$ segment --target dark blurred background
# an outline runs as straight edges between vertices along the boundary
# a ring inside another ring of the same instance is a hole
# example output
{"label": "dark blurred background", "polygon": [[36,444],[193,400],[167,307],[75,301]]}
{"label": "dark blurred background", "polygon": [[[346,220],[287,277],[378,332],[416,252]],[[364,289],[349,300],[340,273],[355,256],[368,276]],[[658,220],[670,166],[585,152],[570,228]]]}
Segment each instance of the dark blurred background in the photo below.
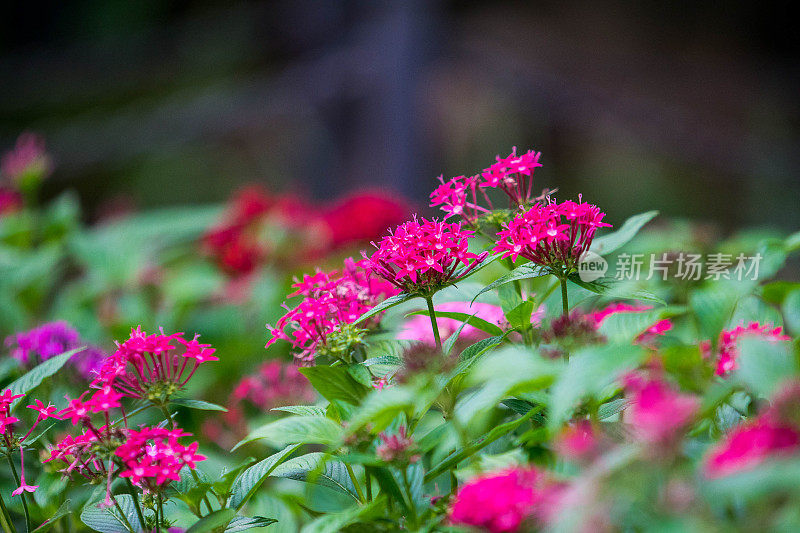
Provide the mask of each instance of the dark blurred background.
{"label": "dark blurred background", "polygon": [[562,200],[583,191],[585,198],[604,207],[613,223],[632,213],[656,208],[667,214],[716,221],[726,230],[753,223],[795,230],[800,226],[800,116],[797,24],[788,3],[699,1],[690,3],[565,1],[529,2],[362,1],[170,2],[163,0],[87,0],[55,2],[13,1],[0,13],[0,151],[11,147],[20,130],[43,133],[58,165],[46,192],[50,197],[67,188],[76,188],[94,218],[111,202],[131,202],[142,209],[157,205],[218,202],[243,183],[257,181],[274,190],[293,190],[322,200],[364,186],[394,188],[424,206],[437,176],[476,173],[513,146],[542,150],[544,167],[536,173],[540,187],[559,187]]}

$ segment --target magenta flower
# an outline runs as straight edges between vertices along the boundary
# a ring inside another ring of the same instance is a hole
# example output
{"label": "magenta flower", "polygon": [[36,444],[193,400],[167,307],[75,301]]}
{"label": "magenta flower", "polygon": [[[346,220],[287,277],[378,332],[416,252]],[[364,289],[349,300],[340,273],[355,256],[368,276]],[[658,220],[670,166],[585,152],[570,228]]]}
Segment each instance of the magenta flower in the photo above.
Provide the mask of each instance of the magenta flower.
{"label": "magenta flower", "polygon": [[478,255],[468,251],[469,239],[474,237],[474,231],[462,229],[461,224],[414,218],[396,228],[394,232],[382,239],[379,244],[372,243],[377,249],[368,260],[368,267],[377,275],[398,287],[401,291],[412,294],[431,295],[438,290],[463,278],[483,261],[488,255],[488,251]]}
{"label": "magenta flower", "polygon": [[198,445],[196,442],[186,447],[178,442],[179,438],[190,435],[179,429],[172,429],[143,427],[139,430],[127,430],[125,442],[116,449],[114,454],[122,460],[126,467],[119,473],[120,477],[127,477],[136,485],[154,491],[163,491],[170,482],[180,480],[179,472],[184,467],[195,469],[196,463],[207,458],[196,453]]}
{"label": "magenta flower", "polygon": [[18,192],[6,189],[0,186],[0,216],[17,211],[22,207],[23,203],[22,197]]}
{"label": "magenta flower", "polygon": [[778,457],[796,453],[800,448],[800,434],[795,428],[776,424],[766,418],[760,418],[736,428],[721,442],[713,448],[706,460],[705,467],[706,476],[710,478],[722,477],[734,473],[751,469],[772,457]]}
{"label": "magenta flower", "polygon": [[[329,338],[333,333],[341,332],[344,327],[353,323],[364,313],[388,297],[395,295],[397,291],[394,286],[372,275],[367,266],[367,261],[356,262],[351,259],[346,259],[344,268],[341,272],[335,271],[329,273],[319,272],[311,276],[307,275],[292,286],[297,290],[288,296],[303,296],[300,304],[280,318],[274,327],[266,325],[273,337],[266,344],[267,348],[279,339],[287,340],[296,351],[295,356],[304,363],[313,363],[316,354],[331,351],[333,343],[329,343]],[[368,328],[377,326],[382,316],[378,314],[362,325]]]}
{"label": "magenta flower", "polygon": [[580,420],[566,427],[557,438],[555,444],[556,451],[563,456],[576,460],[584,460],[594,456],[598,448],[598,438],[592,424],[587,420]]}
{"label": "magenta flower", "polygon": [[399,426],[397,434],[391,435],[384,433],[379,434],[383,442],[376,447],[376,455],[383,461],[389,463],[393,462],[408,463],[415,463],[422,457],[418,454],[415,441],[407,435],[407,430],[405,426]]}
{"label": "magenta flower", "polygon": [[548,268],[561,276],[568,274],[577,267],[580,258],[590,247],[597,228],[611,226],[601,221],[605,215],[597,206],[583,202],[568,201],[561,203],[534,204],[531,208],[515,217],[497,234],[498,240],[494,250],[515,261],[520,255],[534,263]]}
{"label": "magenta flower", "polygon": [[508,470],[487,474],[474,478],[459,488],[450,506],[449,519],[452,524],[470,526],[494,533],[503,533],[520,531],[525,521],[542,522],[546,520],[547,510],[553,507],[562,489],[561,485],[553,482],[543,473],[534,468],[514,468]]}
{"label": "magenta flower", "polygon": [[476,224],[479,217],[492,211],[478,204],[478,192],[482,195],[487,205],[491,206],[491,202],[485,192],[479,185],[479,176],[470,177],[460,176],[452,178],[446,182],[441,175],[438,179],[442,184],[431,193],[431,207],[439,206],[446,213],[445,220],[453,216],[461,216],[471,225]]}
{"label": "magenta flower", "polygon": [[159,402],[163,402],[186,385],[200,365],[206,362],[219,360],[214,354],[215,350],[210,345],[198,343],[197,336],[188,341],[182,338],[180,333],[165,335],[162,329],[160,334],[147,334],[139,327],[132,330],[130,338],[119,344],[115,353],[105,359],[91,385],[104,393],[102,397],[94,396],[92,402],[114,401],[107,391],[113,389],[123,396]]}
{"label": "magenta flower", "polygon": [[724,376],[739,367],[736,361],[739,353],[737,345],[740,338],[747,336],[759,336],[771,342],[790,341],[790,337],[783,335],[781,327],[774,327],[769,324],[762,325],[757,322],[752,322],[747,326],[740,325],[731,330],[723,330],[720,334],[717,345],[717,352],[714,356],[710,341],[705,341],[700,344],[701,352],[706,359],[716,358],[716,364],[715,375]]}
{"label": "magenta flower", "polygon": [[[30,330],[14,334],[5,339],[5,346],[10,348],[10,355],[21,362],[25,367],[30,368],[57,355],[84,345],[77,331],[64,321],[57,321],[43,324]],[[74,368],[84,377],[91,378],[106,355],[98,348],[90,346],[70,358],[69,364]]]}
{"label": "magenta flower", "polygon": [[508,195],[514,208],[529,204],[531,200],[533,174],[536,168],[542,166],[539,162],[541,152],[530,151],[521,155],[517,155],[515,146],[511,152],[506,158],[496,157],[496,162],[483,170],[481,187],[490,188],[498,188]]}
{"label": "magenta flower", "polygon": [[678,393],[665,382],[657,379],[648,379],[636,374],[630,374],[624,378],[625,386],[628,391],[632,393],[631,398],[632,403],[626,414],[638,438],[647,443],[664,446],[674,443],[681,433],[693,420],[699,408],[700,402],[696,397]]}

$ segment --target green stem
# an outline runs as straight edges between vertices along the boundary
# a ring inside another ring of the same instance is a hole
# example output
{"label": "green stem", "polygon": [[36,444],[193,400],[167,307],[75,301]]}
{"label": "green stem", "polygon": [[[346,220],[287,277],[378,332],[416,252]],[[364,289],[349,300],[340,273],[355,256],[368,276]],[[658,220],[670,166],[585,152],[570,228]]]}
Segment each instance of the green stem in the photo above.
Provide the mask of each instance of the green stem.
{"label": "green stem", "polygon": [[440,351],[442,350],[442,344],[439,330],[433,305],[432,296],[427,296],[425,297],[428,309],[435,341],[437,349]]}
{"label": "green stem", "polygon": [[365,503],[365,498],[351,465],[345,463],[346,469],[353,484],[360,501],[360,502]]}
{"label": "green stem", "polygon": [[114,496],[112,494],[112,501],[125,525],[131,533],[136,533],[136,531],[130,523],[126,515],[119,504]]}
{"label": "green stem", "polygon": [[161,493],[159,492],[156,497],[157,498],[156,521],[156,533],[161,533],[161,524],[163,520],[164,515],[163,506],[163,501]]}
{"label": "green stem", "polygon": [[[26,531],[29,532],[32,530],[30,517],[28,508],[27,503],[26,493],[24,490],[20,495],[22,501],[25,518],[26,526]],[[14,477],[16,484],[21,486],[21,482],[15,466],[10,454],[7,454],[6,456]]]}
{"label": "green stem", "polygon": [[569,314],[569,308],[567,288],[567,283],[566,278],[560,278],[562,299],[563,313],[565,316]]}
{"label": "green stem", "polygon": [[367,501],[370,502],[373,500],[372,491],[372,485],[370,468],[366,466],[364,467],[365,475],[365,488]]}
{"label": "green stem", "polygon": [[138,495],[130,479],[126,477],[125,479],[128,489],[129,493],[134,501],[134,505],[137,515],[139,521],[142,529],[142,531],[146,531],[146,524],[141,508],[139,500]]}
{"label": "green stem", "polygon": [[402,479],[404,484],[408,501],[408,507],[411,515],[410,517],[412,524],[416,529],[417,520],[418,520],[415,503],[412,496],[411,487],[408,479],[407,472],[407,467],[403,467],[401,470]]}
{"label": "green stem", "polygon": [[18,533],[11,519],[4,500],[0,494],[0,511],[2,511],[0,514],[0,524],[2,526],[4,533]]}

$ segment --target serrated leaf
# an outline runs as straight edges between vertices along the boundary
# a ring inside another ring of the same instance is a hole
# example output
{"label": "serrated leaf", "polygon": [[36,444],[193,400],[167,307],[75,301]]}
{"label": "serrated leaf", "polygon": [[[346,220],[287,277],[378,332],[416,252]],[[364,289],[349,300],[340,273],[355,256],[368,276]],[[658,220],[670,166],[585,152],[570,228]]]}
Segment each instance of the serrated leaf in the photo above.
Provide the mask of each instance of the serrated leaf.
{"label": "serrated leaf", "polygon": [[187,398],[174,398],[170,400],[171,404],[198,410],[227,412],[228,411],[225,407],[209,402]]}
{"label": "serrated leaf", "polygon": [[185,533],[211,533],[227,527],[236,515],[234,509],[224,508],[215,511],[203,517],[187,529]]}
{"label": "serrated leaf", "polygon": [[320,366],[300,368],[300,372],[305,375],[316,390],[329,401],[341,400],[357,406],[365,395],[369,392],[370,388],[367,387],[355,380],[345,367]]}
{"label": "serrated leaf", "polygon": [[515,281],[547,275],[549,272],[543,267],[529,263],[520,266],[481,289],[473,298],[471,304],[480,296],[485,293],[495,289],[501,286]]}
{"label": "serrated leaf", "polygon": [[265,527],[277,522],[277,519],[260,516],[249,517],[235,516],[230,522],[226,528],[224,533],[236,533],[254,528]]}
{"label": "serrated leaf", "polygon": [[353,324],[356,325],[379,313],[416,297],[418,296],[414,294],[401,293],[385,300],[360,316]]}
{"label": "serrated leaf", "polygon": [[234,482],[231,491],[231,495],[228,506],[239,511],[257,491],[272,471],[300,447],[300,445],[291,445],[278,452],[266,458],[247,469],[239,475]]}
{"label": "serrated leaf", "polygon": [[358,501],[357,493],[343,462],[327,457],[324,453],[315,452],[298,457],[290,459],[277,467],[272,471],[271,476],[292,479],[321,485],[338,491],[348,495]]}
{"label": "serrated leaf", "polygon": [[246,444],[258,440],[266,440],[271,446],[282,447],[289,445],[302,443],[311,444],[336,445],[340,443],[344,433],[342,427],[335,422],[325,417],[313,416],[292,416],[273,421],[250,432],[248,436],[234,446],[233,451]]}
{"label": "serrated leaf", "polygon": [[[27,394],[38,386],[44,379],[49,377],[58,372],[69,359],[73,355],[84,350],[86,347],[80,347],[63,353],[47,360],[38,365],[13,382],[7,387],[14,394]],[[10,413],[24,398],[20,398],[11,403],[9,409]]]}
{"label": "serrated leaf", "polygon": [[295,415],[308,416],[325,416],[325,408],[317,406],[297,405],[291,406],[284,406],[272,408],[271,411],[278,411],[290,413]]}
{"label": "serrated leaf", "polygon": [[611,233],[594,238],[591,246],[590,251],[602,256],[602,255],[611,253],[617,250],[632,240],[642,227],[658,215],[658,211],[649,211],[629,217],[618,230]]}

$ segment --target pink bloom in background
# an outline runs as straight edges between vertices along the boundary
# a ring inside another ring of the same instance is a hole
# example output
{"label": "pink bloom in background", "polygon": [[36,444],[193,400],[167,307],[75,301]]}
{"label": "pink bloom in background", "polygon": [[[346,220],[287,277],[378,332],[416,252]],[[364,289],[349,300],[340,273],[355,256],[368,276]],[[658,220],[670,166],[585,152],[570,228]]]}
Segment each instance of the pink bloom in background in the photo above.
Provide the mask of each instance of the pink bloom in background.
{"label": "pink bloom in background", "polygon": [[541,522],[545,521],[556,504],[563,486],[549,480],[545,474],[534,468],[513,468],[506,470],[482,475],[472,479],[459,488],[451,503],[449,511],[449,519],[452,524],[476,527],[494,533],[519,532],[524,522],[529,520]]}
{"label": "pink bloom in background", "polygon": [[711,478],[715,478],[750,469],[760,464],[770,457],[778,457],[796,453],[800,448],[800,433],[794,428],[783,425],[778,425],[765,418],[760,418],[736,428],[721,442],[714,447],[706,460],[705,469],[706,475]]}
{"label": "pink bloom in background", "polygon": [[17,211],[22,207],[23,203],[22,197],[18,192],[6,189],[0,186],[0,216],[7,213],[11,213]]}
{"label": "pink bloom in background", "polygon": [[[595,322],[598,329],[607,317],[619,313],[637,313],[650,310],[653,306],[639,305],[632,305],[621,302],[612,304],[601,310],[589,314]],[[647,345],[652,343],[658,336],[663,336],[674,327],[672,323],[669,319],[663,319],[658,321],[643,332],[636,338],[635,342],[639,344]]]}
{"label": "pink bloom in background", "polygon": [[[10,348],[10,355],[19,361],[24,366],[30,368],[57,355],[84,345],[77,331],[72,328],[64,321],[47,323],[27,331],[14,334],[5,339],[5,346]],[[70,357],[69,364],[86,378],[92,378],[95,372],[101,365],[106,355],[103,351],[96,347],[90,346]]]}
{"label": "pink bloom in background", "polygon": [[624,385],[631,395],[631,405],[627,411],[627,420],[631,423],[638,438],[652,444],[667,445],[672,443],[680,436],[682,431],[691,423],[699,409],[700,403],[698,398],[678,393],[669,385],[665,382],[657,379],[649,379],[636,374],[630,374],[624,378]]}
{"label": "pink bloom in background", "polygon": [[[330,334],[340,330],[343,325],[353,323],[363,314],[388,297],[395,295],[397,291],[393,285],[372,275],[367,268],[368,263],[364,261],[356,262],[351,259],[346,259],[344,270],[327,273],[319,271],[313,275],[307,275],[292,286],[297,290],[288,296],[302,296],[303,300],[294,309],[290,309],[274,326],[266,325],[273,337],[266,343],[267,348],[279,339],[289,341],[295,350],[295,357],[306,363],[313,363],[315,354],[320,347],[325,347]],[[376,327],[383,314],[378,314],[365,322],[362,327]]]}
{"label": "pink bloom in background", "polygon": [[469,239],[475,236],[474,231],[462,229],[461,224],[415,218],[399,226],[377,244],[373,243],[377,250],[367,260],[367,266],[373,272],[396,286],[403,292],[428,294],[462,278],[477,266],[488,256],[488,251],[478,255],[468,251]]}
{"label": "pink bloom in background", "polygon": [[717,345],[717,352],[714,356],[710,341],[704,341],[700,344],[701,352],[706,359],[716,359],[716,375],[724,376],[739,367],[736,361],[739,352],[737,344],[739,339],[746,336],[759,336],[772,342],[790,340],[790,337],[783,335],[781,327],[775,327],[770,324],[761,325],[757,322],[751,322],[748,326],[740,325],[731,330],[723,330],[720,334]]}
{"label": "pink bloom in background", "polygon": [[387,229],[403,222],[410,213],[410,208],[405,201],[396,194],[392,195],[378,191],[372,192],[360,192],[346,197],[338,201],[332,206],[326,209],[321,218],[330,235],[330,246],[335,249],[358,243],[362,243],[380,237]]}
{"label": "pink bloom in background", "polygon": [[104,360],[91,387],[103,390],[113,389],[123,396],[141,399],[164,400],[181,389],[189,380],[202,363],[220,360],[214,355],[215,349],[209,345],[198,343],[197,336],[188,341],[182,338],[180,333],[167,335],[162,331],[158,334],[148,334],[138,327],[131,332],[130,338],[119,344],[116,351]]}
{"label": "pink bloom in background", "polygon": [[52,169],[52,163],[46,151],[43,137],[26,131],[20,135],[14,148],[4,154],[0,160],[0,174],[14,182],[20,183],[27,178],[42,179],[49,175]]}
{"label": "pink bloom in background", "polygon": [[584,460],[594,456],[598,448],[598,439],[592,424],[587,420],[580,420],[566,427],[556,440],[555,445],[556,451],[563,456],[576,460]]}
{"label": "pink bloom in background", "polygon": [[535,204],[525,212],[518,214],[497,234],[499,240],[493,250],[515,261],[519,255],[538,265],[561,271],[576,267],[581,255],[590,248],[596,229],[611,226],[601,221],[605,215],[597,206],[583,202],[566,201],[562,203]]}
{"label": "pink bloom in background", "polygon": [[376,456],[385,462],[396,462],[415,463],[420,459],[420,455],[416,451],[416,444],[414,440],[408,436],[406,426],[399,426],[397,434],[390,435],[385,432],[379,435],[383,442],[376,447]]}
{"label": "pink bloom in background", "polygon": [[295,365],[277,360],[273,360],[260,365],[255,374],[244,377],[234,389],[233,396],[234,404],[246,400],[260,409],[266,411],[278,406],[305,404],[313,402],[316,394],[305,376],[301,374]]}

